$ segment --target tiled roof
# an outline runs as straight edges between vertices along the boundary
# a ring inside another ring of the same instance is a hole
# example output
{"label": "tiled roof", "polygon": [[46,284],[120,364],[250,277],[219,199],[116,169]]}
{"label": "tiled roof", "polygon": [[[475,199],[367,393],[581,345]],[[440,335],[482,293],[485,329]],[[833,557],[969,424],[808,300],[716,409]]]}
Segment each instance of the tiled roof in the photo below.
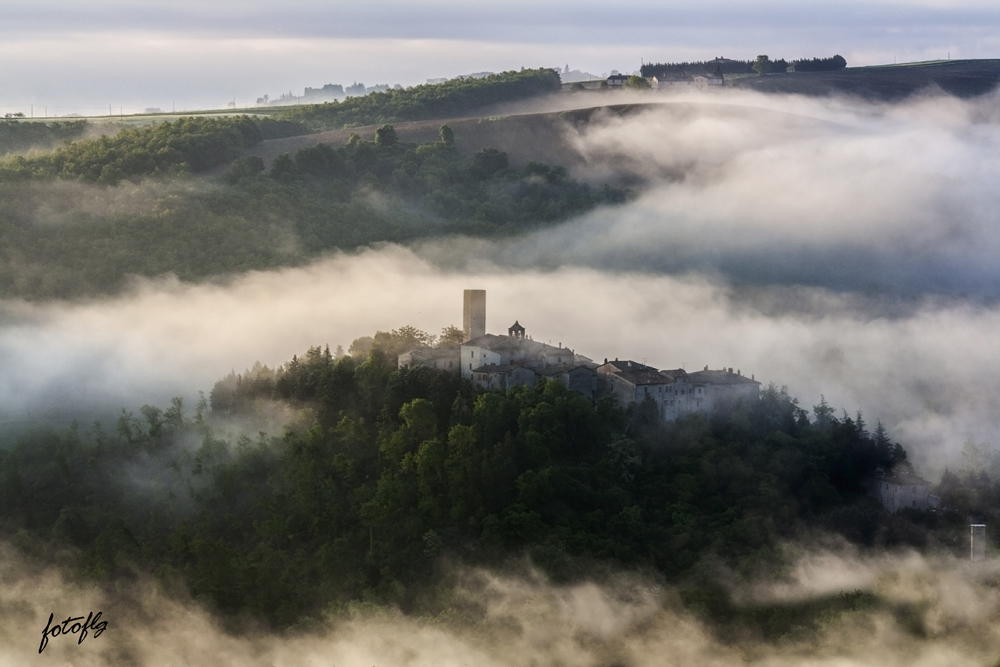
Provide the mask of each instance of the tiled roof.
{"label": "tiled roof", "polygon": [[716,384],[739,384],[760,383],[746,376],[724,370],[703,370],[687,374],[689,381],[693,383]]}
{"label": "tiled roof", "polygon": [[638,370],[624,371],[617,376],[636,386],[645,385],[657,385],[670,384],[674,382],[673,378],[666,376],[655,370],[646,368],[646,370]]}

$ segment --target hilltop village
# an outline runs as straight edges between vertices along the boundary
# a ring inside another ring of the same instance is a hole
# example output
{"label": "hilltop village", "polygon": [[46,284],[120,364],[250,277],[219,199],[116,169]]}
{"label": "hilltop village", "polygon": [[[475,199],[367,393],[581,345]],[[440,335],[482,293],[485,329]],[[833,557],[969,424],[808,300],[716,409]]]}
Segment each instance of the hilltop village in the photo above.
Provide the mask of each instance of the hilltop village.
{"label": "hilltop village", "polygon": [[509,327],[506,335],[486,334],[486,290],[464,290],[463,325],[465,341],[458,347],[417,349],[398,355],[398,368],[408,368],[421,366],[453,371],[482,388],[506,392],[514,386],[535,384],[539,379],[554,379],[592,399],[612,394],[622,406],[652,400],[665,420],[673,420],[694,412],[708,413],[724,404],[745,400],[758,400],[761,383],[730,368],[689,372],[682,369],[661,370],[630,360],[607,360],[600,364],[568,347],[549,345],[532,340],[517,320]]}

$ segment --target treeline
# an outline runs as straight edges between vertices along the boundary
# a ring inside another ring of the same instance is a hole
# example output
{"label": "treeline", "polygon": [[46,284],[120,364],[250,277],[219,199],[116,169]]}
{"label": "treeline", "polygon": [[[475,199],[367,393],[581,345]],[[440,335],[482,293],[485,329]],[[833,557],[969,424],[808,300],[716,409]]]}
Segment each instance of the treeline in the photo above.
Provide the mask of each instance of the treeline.
{"label": "treeline", "polygon": [[86,121],[51,122],[27,122],[8,119],[0,120],[0,156],[10,153],[23,152],[32,149],[47,149],[59,145],[63,142],[80,138],[90,126]]}
{"label": "treeline", "polygon": [[298,106],[275,114],[273,118],[302,123],[317,131],[357,126],[460,116],[489,105],[516,101],[560,91],[560,77],[553,69],[541,68],[495,74],[480,78],[457,78],[438,84],[426,84],[403,89],[395,89],[321,104]]}
{"label": "treeline", "polygon": [[[667,580],[684,583],[685,599],[707,611],[726,608],[716,585],[698,578],[699,566],[712,558],[738,570],[779,563],[778,544],[828,516],[874,502],[864,497],[865,484],[879,466],[890,467],[906,455],[880,432],[870,434],[860,418],[836,417],[827,405],[818,406],[812,419],[783,391],[770,386],[760,400],[712,417],[694,416],[672,423],[661,423],[652,404],[621,410],[611,401],[593,402],[553,381],[502,393],[478,391],[454,374],[425,368],[398,370],[382,348],[374,345],[364,361],[315,348],[276,371],[262,368],[221,382],[191,414],[178,398],[166,411],[146,405],[138,417],[124,411],[114,429],[31,434],[0,454],[0,524],[22,544],[45,550],[69,544],[79,550],[81,567],[99,579],[137,568],[172,581],[182,579],[196,597],[222,613],[263,617],[280,628],[358,600],[424,612],[432,604],[437,560],[444,556],[469,564],[496,565],[525,554],[557,580],[571,580],[592,572],[588,563],[659,571]],[[294,412],[283,437],[221,439],[218,429],[239,419],[254,428],[279,405]]]}
{"label": "treeline", "polygon": [[847,64],[846,59],[839,55],[832,56],[834,57],[820,59],[816,58],[809,60],[793,61],[794,71],[799,72],[833,71],[846,68]]}
{"label": "treeline", "polygon": [[104,136],[73,142],[47,153],[28,156],[12,156],[0,161],[0,182],[27,180],[68,179],[113,186],[124,180],[152,176],[171,176],[202,171],[230,162],[263,139],[302,134],[308,130],[302,125],[289,121],[241,117],[193,117],[141,127],[124,129],[112,136]]}
{"label": "treeline", "polygon": [[[655,76],[714,73],[717,69],[724,74],[753,74],[758,73],[754,66],[756,60],[734,60],[721,58],[710,61],[704,61],[673,63],[648,63],[643,65],[640,70],[642,76],[648,78]],[[830,71],[845,68],[847,64],[845,59],[839,55],[827,58],[818,58],[789,61],[784,59],[768,60],[771,72],[785,72],[791,65],[796,72],[819,71]]]}
{"label": "treeline", "polygon": [[[511,234],[560,221],[598,206],[624,201],[625,192],[611,188],[595,188],[571,179],[561,167],[531,163],[520,169],[511,168],[506,154],[487,146],[470,157],[459,154],[446,127],[441,141],[419,144],[399,142],[392,127],[382,127],[373,142],[354,137],[344,146],[316,145],[276,159],[268,173],[260,157],[239,156],[218,182],[122,184],[115,188],[80,188],[31,180],[0,185],[0,296],[28,298],[63,298],[112,293],[126,285],[129,276],[154,276],[171,273],[186,281],[235,272],[296,265],[332,249],[350,249],[380,241],[405,242],[429,236],[456,233],[484,236]],[[229,157],[248,141],[256,140],[265,124],[236,118],[202,142],[200,131],[182,135],[187,149],[175,149],[182,157],[162,158],[172,164],[191,164],[195,153]],[[194,127],[216,128],[215,122],[197,120]]]}
{"label": "treeline", "polygon": [[[341,148],[322,144],[275,158],[267,178],[246,178],[247,170],[261,169],[242,162],[234,166],[230,179],[240,178],[234,196],[245,192],[249,203],[267,192],[279,195],[298,211],[296,230],[303,245],[311,251],[369,243],[377,233],[379,240],[403,241],[428,235],[461,233],[483,236],[514,233],[579,214],[599,205],[624,202],[625,192],[609,187],[597,188],[569,179],[565,168],[532,162],[520,169],[511,169],[507,154],[487,146],[466,158],[454,147],[451,129],[445,124],[441,129],[441,141],[418,144],[400,142],[391,124],[378,129],[374,141],[366,141],[354,134]],[[377,215],[374,207],[359,216],[359,207],[367,207],[366,187],[394,197],[400,204],[393,215]]]}

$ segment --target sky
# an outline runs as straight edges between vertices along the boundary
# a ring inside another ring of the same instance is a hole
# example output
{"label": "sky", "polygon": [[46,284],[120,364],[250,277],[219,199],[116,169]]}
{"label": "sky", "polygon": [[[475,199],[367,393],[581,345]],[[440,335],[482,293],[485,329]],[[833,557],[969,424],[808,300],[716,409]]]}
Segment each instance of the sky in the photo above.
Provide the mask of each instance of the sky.
{"label": "sky", "polygon": [[197,2],[190,0],[47,0],[28,3],[3,0],[0,4],[0,61],[0,110],[44,116],[138,111],[152,107],[179,110],[252,105],[259,96],[294,92],[328,83],[419,84],[431,78],[541,66],[566,66],[597,74],[637,70],[643,61],[659,62],[724,57],[747,59],[762,53],[787,59],[842,54],[852,66],[935,59],[1000,57],[1000,3],[984,0],[903,2],[896,0],[826,2],[766,0],[751,2],[696,1],[605,3],[588,0],[481,2],[380,0],[348,3],[299,0],[277,3],[260,0]]}

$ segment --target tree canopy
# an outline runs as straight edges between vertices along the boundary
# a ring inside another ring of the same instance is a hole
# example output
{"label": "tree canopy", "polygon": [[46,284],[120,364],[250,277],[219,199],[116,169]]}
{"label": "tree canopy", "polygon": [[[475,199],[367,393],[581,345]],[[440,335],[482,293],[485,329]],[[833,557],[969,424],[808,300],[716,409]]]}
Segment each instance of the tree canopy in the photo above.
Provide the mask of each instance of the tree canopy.
{"label": "tree canopy", "polygon": [[[864,486],[878,468],[906,459],[902,447],[868,433],[862,419],[839,418],[818,406],[814,420],[785,391],[769,386],[759,400],[710,417],[699,415],[664,424],[651,404],[621,409],[609,398],[596,403],[552,380],[503,393],[479,391],[453,373],[424,368],[396,369],[390,346],[407,337],[429,343],[429,334],[406,327],[368,339],[366,357],[336,356],[316,347],[275,370],[262,366],[223,378],[193,412],[178,398],[166,410],[146,405],[137,416],[124,411],[114,429],[30,434],[0,453],[0,526],[77,550],[80,569],[99,579],[136,568],[185,581],[193,594],[224,614],[251,614],[283,627],[354,599],[418,609],[437,577],[435,564],[442,555],[470,564],[495,565],[526,554],[558,581],[586,576],[591,562],[656,571],[670,581],[685,582],[691,601],[717,594],[698,579],[699,565],[712,558],[736,568],[781,561],[777,545],[814,525],[854,525],[849,519],[872,511]],[[261,435],[224,438],[219,430],[236,419]],[[287,419],[283,435],[264,434],[277,413]]]}
{"label": "tree canopy", "polygon": [[[72,161],[69,155],[90,155],[73,144],[45,162],[21,161],[26,171],[47,163],[53,175],[44,180],[37,171],[13,182],[0,183],[0,296],[31,298],[61,298],[114,292],[126,284],[129,275],[153,276],[172,272],[184,281],[241,271],[299,264],[333,248],[350,249],[380,241],[404,242],[445,232],[482,236],[511,234],[560,221],[598,206],[624,201],[624,190],[597,188],[570,179],[564,168],[533,163],[513,170],[505,153],[489,146],[468,158],[447,141],[416,144],[389,140],[396,132],[389,124],[381,129],[382,143],[365,141],[355,135],[343,146],[319,144],[276,158],[267,173],[260,157],[238,154],[247,145],[240,128],[256,141],[262,124],[247,119],[213,123],[173,124],[95,144],[81,141],[95,151],[94,161]],[[128,168],[129,174],[213,163],[225,157],[231,165],[219,182],[147,177],[141,184],[125,179],[116,186],[92,186],[84,191],[62,180],[77,172],[110,183]],[[126,146],[133,146],[150,160],[133,160]],[[380,206],[371,195],[375,193],[393,206]]]}

